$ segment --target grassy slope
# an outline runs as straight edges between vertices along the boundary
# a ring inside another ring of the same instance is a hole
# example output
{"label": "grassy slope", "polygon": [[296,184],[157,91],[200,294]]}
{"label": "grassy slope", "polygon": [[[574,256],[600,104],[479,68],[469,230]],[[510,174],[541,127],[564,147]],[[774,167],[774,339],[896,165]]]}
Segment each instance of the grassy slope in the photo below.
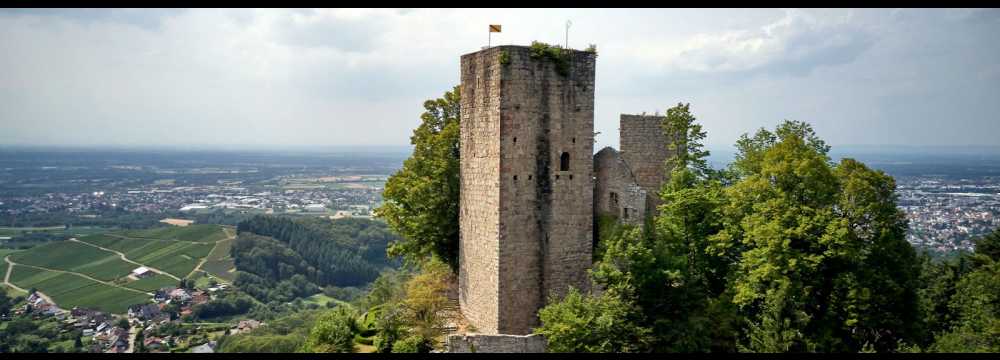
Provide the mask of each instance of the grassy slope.
{"label": "grassy slope", "polygon": [[230,272],[235,266],[234,261],[230,255],[230,250],[233,244],[234,239],[228,239],[218,243],[215,249],[208,256],[207,261],[203,264],[202,269],[216,277],[227,281],[232,282],[234,277],[235,272]]}
{"label": "grassy slope", "polygon": [[114,313],[124,313],[129,305],[148,302],[151,296],[129,291],[106,285],[72,274],[61,273],[19,266],[15,266],[11,278],[11,282],[20,287],[27,289],[34,287],[52,298],[61,308],[68,309],[77,306],[98,309]]}
{"label": "grassy slope", "polygon": [[[212,275],[231,280],[232,260],[227,257],[232,240],[223,241],[215,253],[211,253],[215,241],[225,239],[226,235],[218,225],[194,225],[186,227],[168,227],[145,230],[120,232],[119,235],[133,236],[138,238],[127,239],[100,234],[84,236],[79,240],[124,253],[131,260],[160,269],[178,277],[183,277],[192,271],[201,258],[212,255],[211,264],[223,273]],[[10,281],[24,288],[38,288],[64,308],[75,306],[96,308],[117,313],[124,312],[130,304],[148,302],[149,296],[106,285],[78,276],[18,266]],[[74,242],[57,242],[39,246],[16,254],[11,260],[19,263],[81,273],[103,280],[110,281],[127,275],[135,266],[120,259],[117,254]],[[162,275],[125,283],[126,287],[144,291],[152,291],[163,286],[176,285],[176,280]]]}
{"label": "grassy slope", "polygon": [[110,281],[126,275],[136,266],[120,259],[118,255],[90,246],[76,242],[60,241],[34,247],[11,256],[11,260],[18,263],[54,269],[81,273],[101,280]]}
{"label": "grassy slope", "polygon": [[174,286],[178,285],[178,281],[162,274],[157,274],[147,278],[141,279],[124,284],[123,286],[143,291],[152,292],[166,286]]}

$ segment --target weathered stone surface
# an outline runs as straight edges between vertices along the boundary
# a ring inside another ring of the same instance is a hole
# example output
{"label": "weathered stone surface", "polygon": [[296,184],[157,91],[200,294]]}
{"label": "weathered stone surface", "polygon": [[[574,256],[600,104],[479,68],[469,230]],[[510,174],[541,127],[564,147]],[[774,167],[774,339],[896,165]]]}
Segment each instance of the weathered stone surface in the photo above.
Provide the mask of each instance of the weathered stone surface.
{"label": "weathered stone surface", "polygon": [[547,344],[545,338],[540,335],[491,335],[469,334],[467,335],[452,335],[447,338],[446,352],[453,353],[542,353],[546,352]]}
{"label": "weathered stone surface", "polygon": [[595,214],[612,216],[624,223],[639,225],[643,224],[646,212],[646,191],[638,185],[628,165],[618,151],[610,147],[606,147],[594,155],[595,184],[594,191],[594,208]]}
{"label": "weathered stone surface", "polygon": [[[530,58],[530,48],[522,46],[500,46],[462,56],[460,244],[459,297],[463,314],[481,332],[489,334],[528,334],[538,323],[537,312],[551,295],[562,296],[569,286],[586,289],[589,283],[586,270],[591,266],[593,210],[593,129],[595,53],[571,50],[568,75],[559,74],[551,60]],[[501,65],[499,58],[504,51],[509,57],[509,62]]]}
{"label": "weathered stone surface", "polygon": [[621,156],[629,166],[636,179],[637,184],[645,190],[648,195],[647,200],[646,213],[654,216],[656,207],[660,203],[658,195],[660,188],[669,178],[669,173],[664,169],[667,158],[674,155],[668,149],[670,141],[661,127],[663,116],[647,115],[636,115],[620,114],[620,148]]}

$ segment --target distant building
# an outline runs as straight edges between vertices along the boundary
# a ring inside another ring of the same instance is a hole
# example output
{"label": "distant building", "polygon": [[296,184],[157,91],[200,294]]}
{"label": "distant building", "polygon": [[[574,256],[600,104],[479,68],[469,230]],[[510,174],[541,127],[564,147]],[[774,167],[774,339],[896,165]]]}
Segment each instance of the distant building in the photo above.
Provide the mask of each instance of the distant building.
{"label": "distant building", "polygon": [[139,279],[154,275],[154,273],[149,269],[143,266],[142,266],[133,270],[130,274]]}
{"label": "distant building", "polygon": [[309,204],[304,206],[304,210],[310,212],[323,212],[327,209],[324,205],[320,204]]}

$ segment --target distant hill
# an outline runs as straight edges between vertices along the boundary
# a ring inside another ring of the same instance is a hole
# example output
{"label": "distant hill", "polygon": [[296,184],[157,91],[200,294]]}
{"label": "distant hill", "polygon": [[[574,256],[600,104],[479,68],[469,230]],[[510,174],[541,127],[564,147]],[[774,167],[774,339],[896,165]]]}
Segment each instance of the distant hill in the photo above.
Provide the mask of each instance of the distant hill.
{"label": "distant hill", "polygon": [[242,222],[237,226],[238,236],[231,251],[237,271],[234,285],[261,301],[274,301],[285,302],[317,293],[320,288],[328,286],[345,287],[363,286],[374,280],[384,268],[399,267],[399,261],[386,258],[386,246],[398,238],[382,222],[368,219],[350,218],[331,220],[320,218],[296,218],[260,215]]}

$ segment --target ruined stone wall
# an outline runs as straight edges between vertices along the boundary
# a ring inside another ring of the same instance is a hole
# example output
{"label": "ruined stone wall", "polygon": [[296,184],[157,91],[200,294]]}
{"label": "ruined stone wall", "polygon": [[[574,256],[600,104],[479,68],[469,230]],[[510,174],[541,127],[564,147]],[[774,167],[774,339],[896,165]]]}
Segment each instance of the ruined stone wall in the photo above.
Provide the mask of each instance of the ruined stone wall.
{"label": "ruined stone wall", "polygon": [[470,334],[468,335],[451,335],[447,338],[446,347],[446,352],[452,353],[546,353],[547,345],[545,338],[540,335],[484,335]]}
{"label": "ruined stone wall", "polygon": [[595,185],[594,190],[594,210],[596,215],[602,215],[613,216],[621,222],[634,225],[643,225],[646,209],[646,191],[638,185],[628,165],[617,150],[607,146],[594,156]]}
{"label": "ruined stone wall", "polygon": [[664,135],[661,126],[663,116],[620,114],[620,149],[621,155],[630,167],[638,183],[647,193],[647,213],[654,214],[656,206],[660,203],[658,195],[660,188],[668,179],[669,173],[664,170],[665,161],[671,154],[667,147],[669,143],[668,137]]}
{"label": "ruined stone wall", "polygon": [[[501,46],[462,56],[462,181],[460,269],[460,301],[467,318],[483,333],[526,334],[538,324],[537,311],[550,295],[562,296],[569,286],[587,288],[586,269],[591,265],[593,208],[593,117],[595,54],[573,50],[568,75],[559,74],[552,60],[531,58],[529,48],[521,46]],[[498,142],[499,162],[491,160],[483,165],[498,166],[496,174],[474,170],[478,161],[470,157],[468,166],[466,153],[484,146],[493,149]],[[466,186],[482,180],[477,176],[490,176],[496,181],[498,205],[490,202],[494,193],[491,186],[488,190],[490,199],[475,201],[479,192]],[[471,229],[492,228],[492,212],[497,210],[497,232],[476,232]],[[499,133],[472,134],[480,126],[497,127]],[[475,107],[482,98],[489,108],[466,109],[466,95],[474,97],[467,100]],[[481,307],[492,307],[484,313],[497,315],[495,323],[480,316]],[[487,251],[473,252],[484,247],[498,249],[496,254]],[[563,157],[567,157],[568,169],[560,170]],[[500,63],[500,54],[505,53],[510,62]],[[479,299],[494,291],[493,300]],[[490,139],[472,139],[479,136],[494,136]],[[496,268],[481,266],[496,263]],[[479,84],[488,84],[488,90]]]}

